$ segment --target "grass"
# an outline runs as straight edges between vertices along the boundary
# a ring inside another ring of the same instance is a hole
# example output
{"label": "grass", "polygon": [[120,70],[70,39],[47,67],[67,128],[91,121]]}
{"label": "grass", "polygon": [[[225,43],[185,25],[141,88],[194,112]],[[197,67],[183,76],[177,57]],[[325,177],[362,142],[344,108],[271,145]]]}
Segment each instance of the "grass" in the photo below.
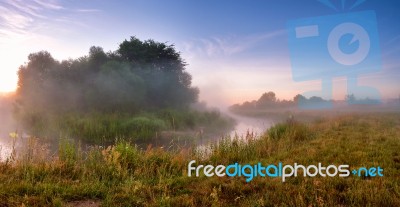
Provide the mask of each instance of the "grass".
{"label": "grass", "polygon": [[220,114],[218,111],[205,111],[164,109],[159,111],[149,112],[144,112],[136,114],[125,114],[113,113],[109,114],[95,113],[82,114],[68,113],[56,115],[51,115],[43,113],[32,113],[21,119],[23,125],[32,136],[52,138],[53,137],[65,137],[78,138],[90,143],[101,144],[112,143],[117,139],[123,139],[127,141],[142,141],[157,137],[162,131],[184,131],[197,130],[200,128],[207,128],[210,132],[218,130],[226,130],[234,126],[233,120]]}
{"label": "grass", "polygon": [[143,140],[155,137],[157,132],[167,129],[166,123],[163,120],[156,118],[140,116],[132,117],[123,117],[116,115],[89,115],[91,116],[81,117],[72,116],[59,122],[60,124],[59,130],[69,136],[83,139],[88,142],[97,143],[111,142],[118,138],[124,138],[128,140]]}
{"label": "grass", "polygon": [[[217,144],[211,145],[209,152],[205,155],[192,149],[185,149],[178,151],[165,151],[161,149],[149,147],[145,150],[140,150],[135,145],[122,141],[106,148],[96,147],[84,152],[80,150],[79,145],[70,141],[61,141],[58,154],[49,156],[44,148],[37,147],[34,140],[22,155],[23,159],[12,159],[0,164],[0,206],[63,206],[75,202],[93,200],[104,206],[400,206],[400,113],[374,113],[361,115],[354,114],[324,119],[311,123],[303,123],[292,120],[276,125],[258,139],[248,134],[245,141],[238,139],[225,138]],[[346,178],[334,177],[291,177],[284,183],[278,178],[255,178],[250,182],[246,182],[244,177],[187,177],[187,163],[194,159],[200,164],[229,164],[237,162],[254,164],[260,162],[265,164],[281,162],[285,164],[298,163],[308,165],[320,162],[325,165],[334,164],[348,164],[351,168],[365,166],[381,166],[384,170],[384,177],[359,177],[351,176]]]}

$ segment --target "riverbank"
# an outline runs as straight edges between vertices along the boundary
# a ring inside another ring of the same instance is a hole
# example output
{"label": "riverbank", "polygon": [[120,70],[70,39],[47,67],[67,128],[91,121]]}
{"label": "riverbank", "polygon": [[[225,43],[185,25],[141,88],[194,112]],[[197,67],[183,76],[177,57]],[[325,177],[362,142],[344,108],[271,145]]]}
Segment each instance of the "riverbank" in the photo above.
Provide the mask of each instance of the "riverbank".
{"label": "riverbank", "polygon": [[[400,206],[400,113],[374,113],[363,115],[357,114],[321,119],[311,123],[303,123],[292,120],[276,125],[258,139],[253,139],[250,135],[246,140],[224,139],[217,145],[210,146],[210,154],[205,156],[191,149],[186,149],[171,151],[152,147],[142,150],[126,142],[121,142],[107,148],[95,147],[86,152],[80,150],[79,146],[67,141],[61,143],[57,154],[49,155],[44,146],[37,146],[33,140],[30,147],[20,155],[22,159],[15,160],[11,157],[0,165],[0,206],[76,206],[89,203],[94,206],[252,206],[286,205],[291,206],[332,206],[336,205],[351,206]],[[187,177],[187,166],[190,160],[197,160],[198,164],[225,165],[234,163],[253,164],[260,162],[265,164],[282,162],[284,164],[300,163],[306,165],[321,163],[325,165],[333,165],[349,164],[350,168],[366,166],[370,167],[378,165],[384,169],[384,177],[358,177],[350,175],[349,177],[289,177],[284,184],[280,178],[257,177],[247,183],[245,177]]]}

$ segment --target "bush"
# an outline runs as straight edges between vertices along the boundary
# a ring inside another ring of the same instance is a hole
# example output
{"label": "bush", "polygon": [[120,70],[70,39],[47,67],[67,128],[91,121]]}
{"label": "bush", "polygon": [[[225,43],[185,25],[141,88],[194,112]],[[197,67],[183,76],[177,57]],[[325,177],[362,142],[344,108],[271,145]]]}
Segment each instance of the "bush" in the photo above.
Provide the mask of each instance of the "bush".
{"label": "bush", "polygon": [[311,138],[314,136],[312,132],[306,124],[290,121],[288,121],[284,123],[280,123],[273,126],[267,131],[268,137],[275,140],[284,139],[284,138],[289,139],[295,141],[303,141],[307,139]]}
{"label": "bush", "polygon": [[123,134],[128,134],[132,137],[136,139],[146,139],[154,137],[156,133],[164,129],[166,129],[166,125],[164,121],[159,119],[154,118],[152,119],[145,117],[135,117],[123,123],[121,128],[127,133]]}
{"label": "bush", "polygon": [[287,131],[288,125],[285,123],[280,123],[271,127],[267,132],[269,137],[273,139],[280,139],[284,136]]}

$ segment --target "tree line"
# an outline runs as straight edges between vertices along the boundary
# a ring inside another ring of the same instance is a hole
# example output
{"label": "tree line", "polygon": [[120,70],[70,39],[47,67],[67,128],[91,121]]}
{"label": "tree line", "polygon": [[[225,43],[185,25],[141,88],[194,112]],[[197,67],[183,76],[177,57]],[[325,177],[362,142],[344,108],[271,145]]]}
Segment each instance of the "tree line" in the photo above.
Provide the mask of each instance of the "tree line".
{"label": "tree line", "polygon": [[317,96],[313,96],[309,98],[306,97],[302,95],[298,94],[294,96],[292,100],[278,99],[273,91],[269,91],[262,94],[259,99],[251,101],[246,101],[241,104],[235,104],[229,107],[231,111],[247,110],[251,110],[258,109],[256,110],[274,109],[283,108],[296,107],[301,103],[308,104],[310,105],[315,104],[326,103],[333,100],[326,100],[322,98]]}
{"label": "tree line", "polygon": [[[321,108],[321,106],[325,106],[325,104],[329,104],[335,102],[335,100],[327,100],[322,98],[318,96],[312,96],[308,98],[300,94],[295,95],[292,100],[287,100],[283,99],[281,100],[277,98],[275,93],[271,91],[262,94],[260,98],[257,100],[250,101],[246,101],[241,104],[236,104],[232,105],[229,109],[233,111],[260,110],[273,109],[286,109],[292,107],[298,107],[298,106],[306,108],[307,106],[309,109],[316,108]],[[368,98],[358,98],[353,94],[347,94],[343,100],[348,104],[353,105],[355,104],[360,105],[360,104],[364,105],[379,104],[380,100]]]}

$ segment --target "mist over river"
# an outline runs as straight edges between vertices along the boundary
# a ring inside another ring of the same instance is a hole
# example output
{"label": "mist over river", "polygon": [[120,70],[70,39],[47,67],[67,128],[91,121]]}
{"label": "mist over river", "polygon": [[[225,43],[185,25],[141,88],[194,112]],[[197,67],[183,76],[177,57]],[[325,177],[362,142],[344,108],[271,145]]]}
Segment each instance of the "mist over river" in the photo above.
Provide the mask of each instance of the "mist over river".
{"label": "mist over river", "polygon": [[[160,132],[157,137],[150,139],[135,142],[140,148],[145,149],[150,145],[153,147],[161,147],[167,149],[176,149],[177,146],[181,147],[191,147],[206,146],[219,140],[224,137],[230,136],[232,138],[237,137],[243,140],[248,133],[255,137],[259,136],[274,123],[272,119],[246,117],[226,112],[224,113],[233,118],[236,122],[234,129],[209,132],[206,128],[197,130],[181,132]],[[12,117],[11,112],[1,114],[3,123],[0,127],[0,160],[4,161],[11,156],[14,147],[17,157],[28,148],[30,136],[22,131]],[[39,138],[35,140],[35,147],[44,148],[40,150],[49,150],[50,153],[55,155],[59,146],[59,138],[49,139]],[[95,145],[89,144],[81,141],[82,150],[86,150]]]}

